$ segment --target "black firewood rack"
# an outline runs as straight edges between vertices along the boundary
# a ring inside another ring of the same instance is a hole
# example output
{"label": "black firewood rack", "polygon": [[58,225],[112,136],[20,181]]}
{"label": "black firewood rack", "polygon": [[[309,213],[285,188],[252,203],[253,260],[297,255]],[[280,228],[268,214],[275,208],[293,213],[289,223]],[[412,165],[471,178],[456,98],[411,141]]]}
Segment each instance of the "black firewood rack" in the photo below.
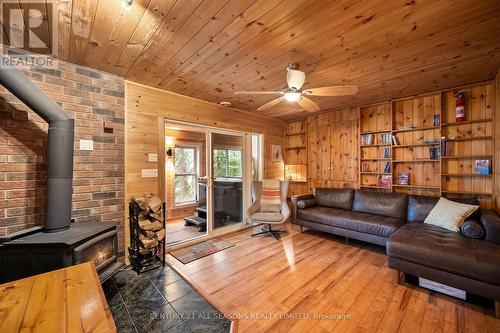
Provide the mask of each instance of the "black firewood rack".
{"label": "black firewood rack", "polygon": [[151,252],[144,254],[140,253],[140,245],[139,236],[140,232],[139,225],[139,216],[142,210],[134,199],[129,204],[130,243],[130,245],[128,249],[131,268],[139,274],[156,268],[165,266],[165,256],[166,234],[166,205],[164,201],[162,204],[162,214],[163,218],[162,225],[165,230],[165,236]]}

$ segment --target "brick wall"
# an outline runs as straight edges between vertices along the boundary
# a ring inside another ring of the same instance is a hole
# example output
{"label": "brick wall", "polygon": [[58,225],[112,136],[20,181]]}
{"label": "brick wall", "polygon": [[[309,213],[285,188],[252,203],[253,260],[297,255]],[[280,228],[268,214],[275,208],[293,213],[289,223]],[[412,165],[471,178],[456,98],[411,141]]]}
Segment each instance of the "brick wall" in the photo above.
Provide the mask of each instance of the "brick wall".
{"label": "brick wall", "polygon": [[[21,68],[30,79],[75,118],[75,149],[73,191],[73,207],[72,216],[77,222],[94,221],[114,221],[119,223],[119,251],[124,252],[124,200],[124,82],[122,78],[99,71],[65,62],[59,62],[55,68]],[[47,125],[43,120],[0,85],[0,235],[42,224],[44,219],[44,201],[46,185],[46,165]],[[79,139],[92,139],[94,143],[94,151],[79,151]],[[103,133],[103,121],[113,125],[113,134]]]}

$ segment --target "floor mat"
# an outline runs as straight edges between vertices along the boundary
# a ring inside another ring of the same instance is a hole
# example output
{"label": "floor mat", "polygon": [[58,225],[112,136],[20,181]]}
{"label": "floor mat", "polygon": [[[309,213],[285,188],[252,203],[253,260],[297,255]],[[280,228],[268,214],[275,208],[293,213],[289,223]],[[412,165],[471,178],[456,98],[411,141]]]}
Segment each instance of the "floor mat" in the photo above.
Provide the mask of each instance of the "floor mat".
{"label": "floor mat", "polygon": [[218,238],[215,238],[210,240],[197,244],[180,249],[169,252],[169,253],[184,264],[186,264],[196,260],[207,256],[220,251],[234,246],[235,245],[227,241],[222,240]]}

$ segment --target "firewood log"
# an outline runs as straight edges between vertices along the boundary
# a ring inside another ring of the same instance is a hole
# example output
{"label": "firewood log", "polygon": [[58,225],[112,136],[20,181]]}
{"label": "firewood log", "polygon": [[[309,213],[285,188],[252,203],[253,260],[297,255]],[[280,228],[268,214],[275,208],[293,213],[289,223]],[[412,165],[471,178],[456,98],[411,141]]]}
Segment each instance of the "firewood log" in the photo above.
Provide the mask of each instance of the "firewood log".
{"label": "firewood log", "polygon": [[161,211],[158,213],[151,213],[148,215],[150,219],[151,220],[155,220],[161,222],[163,222],[163,215]]}
{"label": "firewood log", "polygon": [[140,235],[139,239],[142,246],[144,248],[148,249],[152,249],[158,245],[158,240],[155,238],[150,239]]}
{"label": "firewood log", "polygon": [[156,237],[158,241],[162,241],[164,239],[165,235],[165,229],[161,229],[160,231],[156,232]]}
{"label": "firewood log", "polygon": [[149,203],[148,201],[150,211],[153,213],[157,213],[161,211],[162,206],[162,202],[158,196],[154,195],[149,198]]}
{"label": "firewood log", "polygon": [[141,234],[145,236],[145,237],[150,239],[156,236],[156,233],[153,231],[146,230],[139,228],[139,230],[141,233]]}
{"label": "firewood log", "polygon": [[140,228],[147,231],[159,231],[161,228],[162,230],[162,224],[158,221],[150,222],[152,221],[146,220],[139,220],[139,228]]}

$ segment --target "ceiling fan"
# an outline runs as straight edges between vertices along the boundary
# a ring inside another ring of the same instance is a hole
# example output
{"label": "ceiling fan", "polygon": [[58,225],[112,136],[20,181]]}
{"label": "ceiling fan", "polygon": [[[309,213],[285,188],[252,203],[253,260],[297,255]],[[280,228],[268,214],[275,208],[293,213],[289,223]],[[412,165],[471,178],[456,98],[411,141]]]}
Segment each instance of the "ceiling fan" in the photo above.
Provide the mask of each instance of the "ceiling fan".
{"label": "ceiling fan", "polygon": [[297,102],[300,107],[309,112],[315,112],[320,110],[319,106],[313,101],[305,96],[336,96],[355,95],[359,89],[355,86],[329,86],[307,89],[303,90],[302,87],[305,81],[305,73],[297,69],[299,65],[295,64],[292,64],[287,66],[287,76],[286,74],[287,86],[281,91],[241,91],[235,92],[236,95],[245,94],[279,95],[279,97],[259,107],[257,110],[260,111],[266,110],[276,105],[285,100],[289,102]]}

